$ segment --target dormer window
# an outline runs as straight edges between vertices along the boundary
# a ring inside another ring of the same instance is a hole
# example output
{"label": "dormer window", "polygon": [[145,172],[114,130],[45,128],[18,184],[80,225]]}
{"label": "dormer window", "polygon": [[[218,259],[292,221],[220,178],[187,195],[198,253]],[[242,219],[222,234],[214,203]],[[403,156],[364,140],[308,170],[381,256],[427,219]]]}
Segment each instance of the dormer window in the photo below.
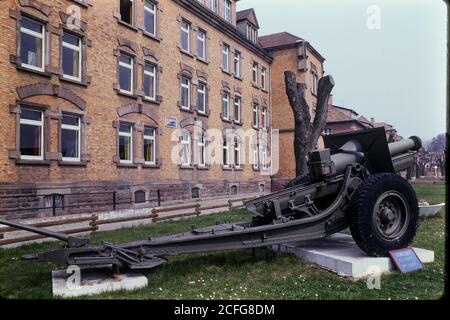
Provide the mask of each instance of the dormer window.
{"label": "dormer window", "polygon": [[249,24],[247,24],[247,39],[256,44],[258,39],[258,32],[256,28]]}
{"label": "dormer window", "polygon": [[231,7],[232,5],[230,0],[224,0],[224,18],[227,22],[231,23],[232,21],[231,16],[232,18],[231,11]]}

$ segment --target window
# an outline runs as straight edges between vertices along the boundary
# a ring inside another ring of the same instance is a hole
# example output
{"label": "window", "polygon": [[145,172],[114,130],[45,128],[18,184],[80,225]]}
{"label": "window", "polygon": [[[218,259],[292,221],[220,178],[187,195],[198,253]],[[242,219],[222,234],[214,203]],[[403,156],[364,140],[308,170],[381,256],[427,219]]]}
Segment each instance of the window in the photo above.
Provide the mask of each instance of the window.
{"label": "window", "polygon": [[146,201],[146,192],[143,190],[139,190],[134,193],[135,199],[135,203],[145,203]]}
{"label": "window", "polygon": [[267,109],[265,108],[263,108],[261,114],[262,120],[261,118],[262,122],[262,127],[263,129],[267,129]]}
{"label": "window", "polygon": [[241,101],[242,101],[240,96],[235,96],[234,101],[234,118],[235,122],[241,123]]}
{"label": "window", "polygon": [[128,124],[125,124],[121,123],[119,129],[119,158],[121,163],[132,163],[132,151],[133,147],[132,146],[133,140],[132,129],[132,125]]}
{"label": "window", "polygon": [[204,83],[200,82],[199,81],[197,88],[197,104],[198,112],[204,114],[206,113],[206,86]]}
{"label": "window", "polygon": [[238,140],[239,139],[235,139],[234,150],[234,155],[235,167],[240,169],[242,161],[241,160],[241,145]]}
{"label": "window", "polygon": [[120,11],[121,21],[131,25],[133,24],[133,0],[120,0]]}
{"label": "window", "polygon": [[148,165],[155,165],[156,163],[156,129],[149,127],[145,126],[144,129],[144,163]]}
{"label": "window", "polygon": [[241,76],[241,53],[237,51],[235,51],[234,58],[234,74],[235,76],[240,78]]}
{"label": "window", "polygon": [[44,129],[43,112],[40,111],[22,108],[20,116],[20,151],[22,159],[41,160],[43,159],[43,155],[44,143],[43,137]]}
{"label": "window", "polygon": [[229,72],[229,54],[230,48],[228,45],[224,44],[222,46],[222,69],[227,72]]}
{"label": "window", "polygon": [[217,14],[218,12],[218,0],[210,0],[210,7],[211,11],[212,11]]}
{"label": "window", "polygon": [[154,36],[156,36],[156,5],[151,1],[147,0],[145,1],[144,10],[144,22],[145,32],[146,32]]}
{"label": "window", "polygon": [[230,0],[224,0],[224,18],[226,21],[231,23],[231,5],[232,5]]}
{"label": "window", "polygon": [[63,36],[62,47],[62,59],[63,77],[68,79],[77,81],[81,81],[82,49],[81,39],[78,37],[67,32],[64,32]]}
{"label": "window", "polygon": [[206,60],[206,34],[204,31],[200,30],[198,30],[197,35],[197,57],[202,60]]}
{"label": "window", "polygon": [[229,167],[230,165],[230,155],[229,144],[225,137],[225,139],[223,141],[223,166],[225,167]]}
{"label": "window", "polygon": [[266,146],[262,146],[261,149],[261,161],[262,167],[263,169],[267,169],[268,165],[267,167],[267,148]]}
{"label": "window", "polygon": [[145,99],[146,99],[154,101],[156,100],[156,67],[154,64],[146,62],[144,66],[144,89]]}
{"label": "window", "polygon": [[230,188],[230,195],[237,195],[238,193],[238,189],[236,185],[232,185]]}
{"label": "window", "polygon": [[30,19],[26,17],[22,17],[21,27],[20,30],[21,34],[20,41],[21,41],[20,48],[20,56],[21,62],[23,67],[38,71],[44,71],[45,63],[45,29],[44,25],[34,20]]}
{"label": "window", "polygon": [[186,52],[190,52],[190,24],[184,20],[182,20],[181,25],[181,49]]}
{"label": "window", "polygon": [[181,160],[181,165],[184,166],[190,166],[191,164],[191,137],[189,133],[190,132],[183,132],[181,136],[181,152],[180,156]]}
{"label": "window", "polygon": [[43,200],[44,202],[44,207],[47,208],[53,208],[53,206],[56,208],[64,208],[64,195],[60,194],[53,194],[49,195],[45,195]]}
{"label": "window", "polygon": [[205,134],[201,134],[198,136],[197,149],[197,162],[198,166],[202,166],[202,167],[206,166],[206,139]]}
{"label": "window", "polygon": [[223,92],[222,99],[222,118],[226,120],[230,120],[230,94],[227,92]]}
{"label": "window", "polygon": [[317,73],[313,70],[311,73],[311,92],[315,95],[317,95],[318,83],[318,77]]}
{"label": "window", "polygon": [[119,81],[120,91],[127,94],[133,94],[133,92],[134,62],[133,57],[130,56],[126,54],[121,53],[119,59]]}
{"label": "window", "polygon": [[189,110],[190,108],[190,86],[191,82],[189,78],[185,77],[182,77],[181,80],[181,108],[184,109]]}
{"label": "window", "polygon": [[258,169],[259,167],[259,159],[258,146],[256,143],[252,145],[252,164],[254,169]]}
{"label": "window", "polygon": [[332,133],[332,129],[330,128],[325,128],[323,132],[323,135],[331,135]]}
{"label": "window", "polygon": [[61,123],[61,145],[62,161],[80,161],[80,152],[81,146],[80,142],[81,140],[81,134],[80,117],[71,115],[63,115]]}
{"label": "window", "polygon": [[258,39],[257,29],[251,25],[249,24],[247,24],[247,39],[256,44]]}
{"label": "window", "polygon": [[266,68],[262,67],[261,70],[261,85],[262,89],[266,89]]}
{"label": "window", "polygon": [[258,64],[257,62],[253,62],[252,73],[252,80],[256,85],[258,82]]}
{"label": "window", "polygon": [[254,106],[253,107],[252,112],[253,114],[252,119],[252,123],[253,127],[258,128],[259,126],[259,116],[258,111],[259,107],[256,103],[252,105]]}
{"label": "window", "polygon": [[199,187],[195,187],[191,189],[191,195],[192,199],[196,199],[200,198],[200,189]]}

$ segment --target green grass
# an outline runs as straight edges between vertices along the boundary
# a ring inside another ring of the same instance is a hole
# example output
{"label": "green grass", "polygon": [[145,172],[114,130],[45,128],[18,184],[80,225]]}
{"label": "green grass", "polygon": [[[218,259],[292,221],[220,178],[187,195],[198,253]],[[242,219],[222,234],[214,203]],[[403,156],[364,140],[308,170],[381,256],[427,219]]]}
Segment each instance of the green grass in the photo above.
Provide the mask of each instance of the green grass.
{"label": "green grass", "polygon": [[[257,249],[254,257],[250,250],[231,251],[218,253],[185,255],[170,258],[166,264],[145,273],[149,281],[147,288],[129,292],[117,292],[99,295],[88,299],[276,299],[437,299],[443,295],[444,287],[444,258],[445,220],[443,211],[433,218],[422,219],[414,246],[435,250],[435,263],[427,264],[425,269],[411,274],[403,274],[395,273],[382,276],[380,290],[368,290],[365,280],[356,281],[340,277],[309,263],[305,263],[291,255],[271,252],[265,249]],[[11,299],[52,299],[51,280],[51,271],[55,266],[43,263],[23,261],[19,259],[22,254],[58,247],[62,243],[55,242],[43,244],[35,244],[14,249],[0,249],[0,297]],[[215,214],[191,219],[161,223],[129,229],[95,233],[91,235],[94,242],[105,240],[116,242],[135,240],[189,230],[193,223],[198,227],[207,226],[219,221],[239,221],[250,217],[245,210],[238,210],[230,213]],[[432,203],[444,202],[445,185],[425,185],[415,184],[418,196]]]}

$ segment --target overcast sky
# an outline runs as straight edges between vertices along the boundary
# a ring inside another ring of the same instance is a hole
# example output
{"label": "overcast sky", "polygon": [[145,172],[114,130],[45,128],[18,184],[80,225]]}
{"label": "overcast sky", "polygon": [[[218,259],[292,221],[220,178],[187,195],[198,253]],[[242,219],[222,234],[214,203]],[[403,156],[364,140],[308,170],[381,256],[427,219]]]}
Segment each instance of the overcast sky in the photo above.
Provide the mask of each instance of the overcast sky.
{"label": "overcast sky", "polygon": [[383,121],[393,124],[402,136],[419,135],[424,141],[446,130],[446,4],[439,0],[311,0],[240,0],[238,4],[238,10],[254,7],[260,24],[260,35],[285,31],[295,34],[309,41],[325,58],[325,73],[333,75],[336,84],[333,93],[334,104],[354,109],[368,118],[373,117],[378,121]]}

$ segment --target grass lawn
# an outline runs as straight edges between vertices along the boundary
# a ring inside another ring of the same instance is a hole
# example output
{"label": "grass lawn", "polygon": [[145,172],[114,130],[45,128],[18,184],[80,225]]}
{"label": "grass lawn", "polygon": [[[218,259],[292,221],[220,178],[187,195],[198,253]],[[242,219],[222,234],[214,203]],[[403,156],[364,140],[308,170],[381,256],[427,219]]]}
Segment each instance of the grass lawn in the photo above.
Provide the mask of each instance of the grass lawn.
{"label": "grass lawn", "polygon": [[[145,273],[149,281],[147,288],[131,292],[118,292],[89,297],[89,299],[275,299],[436,299],[442,296],[444,291],[444,259],[445,220],[443,210],[434,218],[422,219],[414,246],[435,250],[435,262],[427,265],[425,269],[414,273],[402,275],[396,272],[382,277],[380,290],[368,290],[364,280],[355,281],[339,277],[316,266],[302,261],[291,255],[271,252],[265,249],[257,249],[254,257],[250,250],[231,251],[207,254],[195,254],[173,257],[165,264]],[[14,249],[0,249],[0,297],[11,299],[47,299],[52,298],[51,279],[51,271],[56,266],[37,262],[30,262],[19,260],[21,255],[60,246],[58,242],[36,244]],[[198,227],[207,226],[219,221],[238,221],[248,219],[249,215],[244,209],[227,213],[216,214],[195,218],[161,223],[130,229],[125,229],[108,232],[100,232],[92,234],[92,241],[97,242],[104,240],[119,242],[186,231],[194,224]],[[419,199],[424,199],[431,203],[444,202],[445,185],[415,184]]]}

